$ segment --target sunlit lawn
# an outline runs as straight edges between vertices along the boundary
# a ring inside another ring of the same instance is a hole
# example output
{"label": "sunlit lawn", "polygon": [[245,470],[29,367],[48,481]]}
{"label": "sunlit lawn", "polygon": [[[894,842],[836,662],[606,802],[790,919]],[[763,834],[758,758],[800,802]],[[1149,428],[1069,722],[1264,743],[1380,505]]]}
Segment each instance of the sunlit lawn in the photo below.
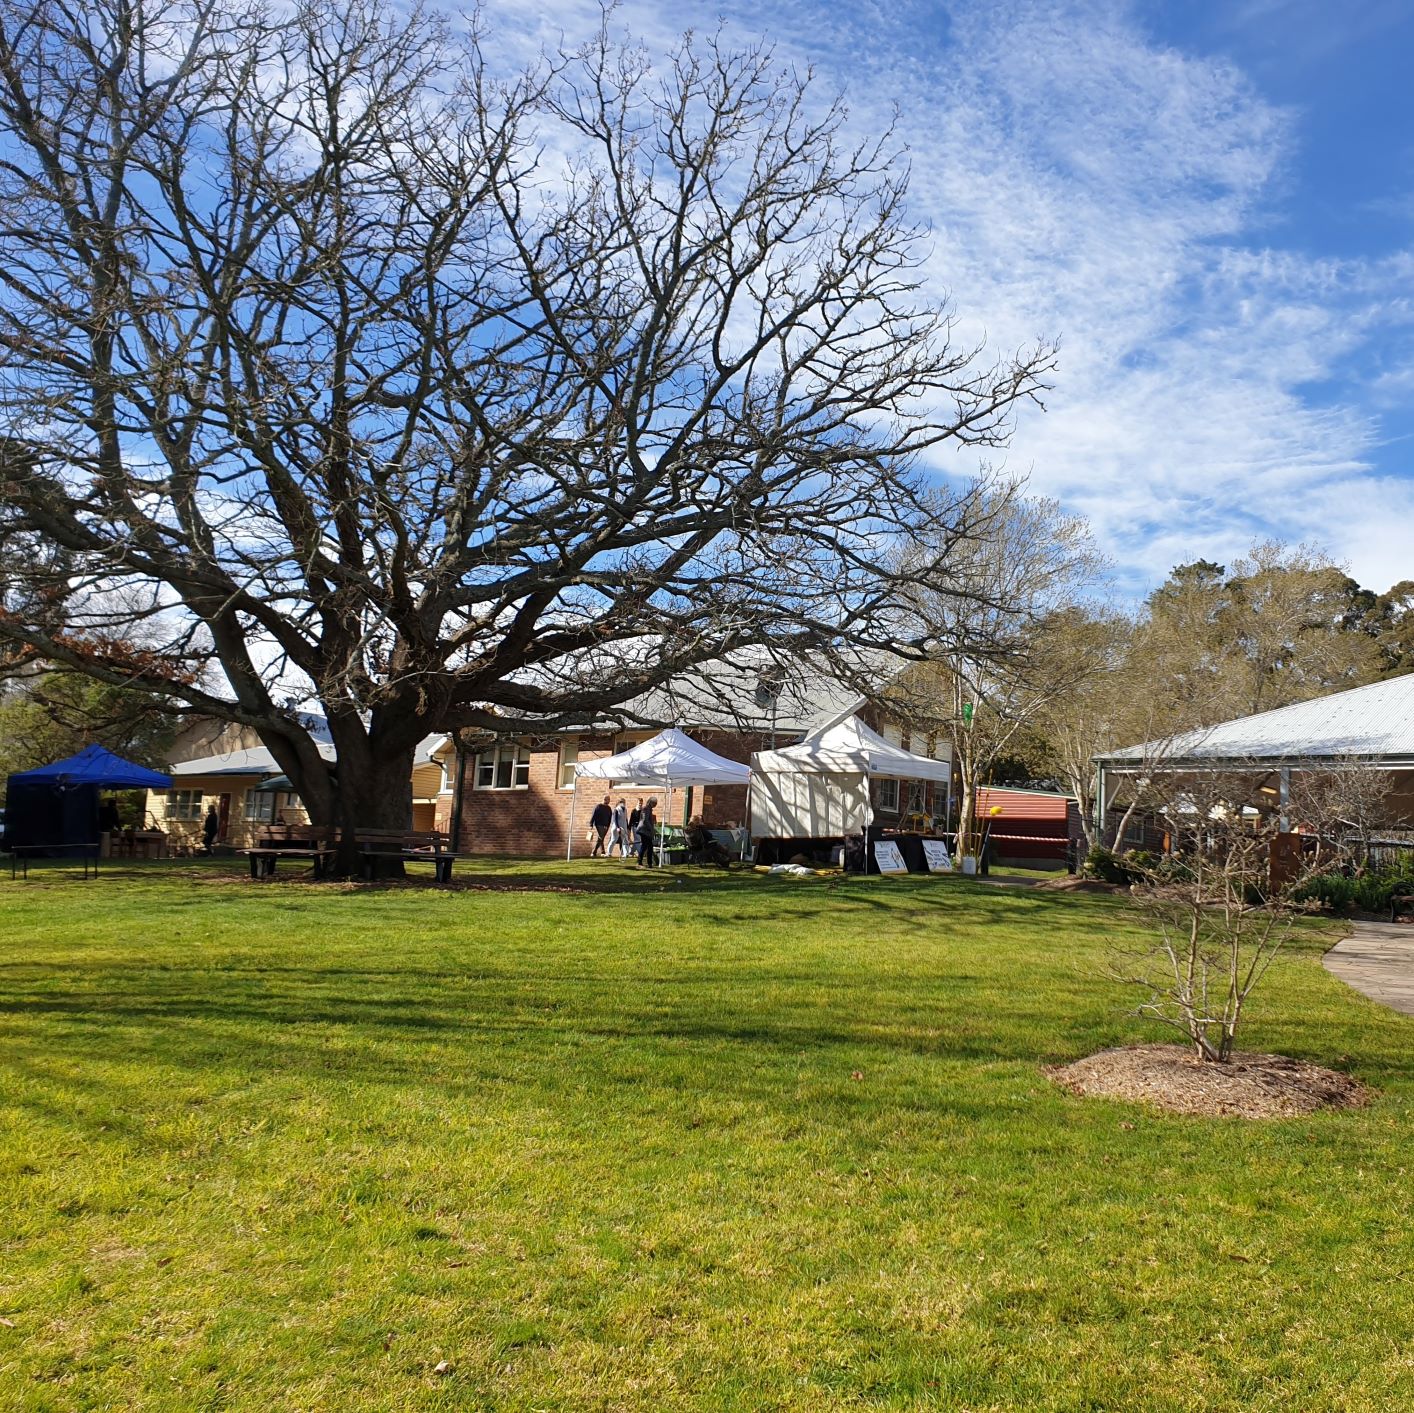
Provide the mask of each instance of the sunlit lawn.
{"label": "sunlit lawn", "polygon": [[617,863],[460,865],[462,877],[544,884],[536,893],[244,883],[234,867],[138,866],[89,883],[57,872],[0,887],[0,1407],[34,1409],[794,1409],[881,1408],[1391,1409],[1414,1406],[1414,1025],[1348,992],[1320,968],[1317,934],[1279,966],[1256,1004],[1248,1043],[1350,1068],[1381,1091],[1370,1110],[1260,1125],[1176,1118],[1060,1094],[1038,1066],[1154,1033],[1123,1018],[1118,993],[1093,978],[1105,938],[1134,925],[1125,901],[927,880],[790,881],[738,875],[642,874]]}

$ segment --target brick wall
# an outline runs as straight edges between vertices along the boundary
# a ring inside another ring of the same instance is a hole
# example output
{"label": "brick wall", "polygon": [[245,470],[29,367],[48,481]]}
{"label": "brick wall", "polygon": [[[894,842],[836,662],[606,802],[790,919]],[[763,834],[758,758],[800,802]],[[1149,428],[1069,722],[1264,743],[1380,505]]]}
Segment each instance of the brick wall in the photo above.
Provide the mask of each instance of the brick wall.
{"label": "brick wall", "polygon": [[[540,741],[531,744],[528,785],[522,789],[480,790],[475,787],[474,757],[468,759],[462,795],[461,827],[455,848],[464,853],[565,857],[573,803],[572,857],[588,857],[593,843],[587,837],[593,807],[608,793],[614,802],[625,797],[630,809],[650,792],[606,789],[601,782],[582,781],[573,789],[559,788],[560,742]],[[747,823],[747,790],[744,785],[658,791],[658,817],[662,823],[682,824],[686,810],[702,814],[706,825],[717,827]],[[693,739],[720,756],[744,762],[771,744],[768,735],[712,730],[688,730]],[[613,754],[613,737],[580,735],[578,761],[587,762]],[[909,806],[909,785],[900,781],[898,812],[886,812],[878,807],[880,782],[874,781],[876,815],[881,824],[894,824]],[[946,785],[919,785],[923,810],[942,814],[946,797]],[[789,745],[796,738],[781,732],[776,745]],[[866,712],[863,718],[878,730],[877,714]],[[449,820],[452,812],[450,795],[444,811]]]}
{"label": "brick wall", "polygon": [[[460,831],[456,844],[458,851],[475,854],[499,854],[552,857],[564,854],[572,803],[576,795],[577,834],[583,835],[591,808],[589,792],[559,789],[560,743],[536,742],[531,749],[527,787],[495,791],[476,789],[474,758],[468,759],[462,789]],[[612,739],[583,736],[579,738],[579,759],[586,761],[612,754]]]}
{"label": "brick wall", "polygon": [[[746,791],[744,786],[683,788],[652,792],[606,788],[601,781],[580,781],[574,789],[559,788],[560,743],[536,742],[531,746],[528,785],[523,789],[477,790],[473,759],[468,760],[462,799],[461,831],[456,846],[463,853],[564,857],[573,815],[572,857],[587,857],[593,845],[587,836],[594,807],[607,793],[613,802],[624,797],[630,810],[651,793],[657,793],[659,821],[681,825],[685,810],[702,813],[709,826],[745,821]],[[720,756],[745,761],[766,743],[755,735],[708,731],[692,733],[693,738]],[[587,762],[613,754],[613,737],[580,735],[578,761]]]}

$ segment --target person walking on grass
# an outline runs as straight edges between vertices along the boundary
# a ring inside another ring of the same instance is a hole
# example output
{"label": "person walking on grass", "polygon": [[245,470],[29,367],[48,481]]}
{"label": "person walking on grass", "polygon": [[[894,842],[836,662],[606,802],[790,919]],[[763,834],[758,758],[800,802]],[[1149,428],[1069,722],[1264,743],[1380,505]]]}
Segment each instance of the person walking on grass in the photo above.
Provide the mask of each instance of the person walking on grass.
{"label": "person walking on grass", "polygon": [[602,856],[607,857],[608,853],[605,843],[607,834],[612,821],[613,815],[609,797],[607,795],[595,808],[591,817],[591,825],[594,835],[594,841],[590,857]]}
{"label": "person walking on grass", "polygon": [[634,846],[629,821],[629,815],[625,799],[621,797],[614,808],[607,853],[611,853],[615,846],[619,847],[620,857],[627,858],[633,851]]}
{"label": "person walking on grass", "polygon": [[650,797],[643,806],[637,822],[637,839],[638,843],[637,862],[639,867],[653,867],[653,849],[656,825],[655,813],[657,802],[656,797]]}
{"label": "person walking on grass", "polygon": [[209,807],[203,823],[203,851],[208,856],[213,853],[220,826],[218,813],[214,804]]}

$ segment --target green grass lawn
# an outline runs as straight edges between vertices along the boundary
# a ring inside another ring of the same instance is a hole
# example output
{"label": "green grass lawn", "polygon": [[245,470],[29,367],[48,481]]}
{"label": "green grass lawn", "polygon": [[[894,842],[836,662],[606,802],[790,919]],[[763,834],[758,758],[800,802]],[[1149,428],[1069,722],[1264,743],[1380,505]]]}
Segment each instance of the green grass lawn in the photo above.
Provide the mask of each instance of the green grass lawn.
{"label": "green grass lawn", "polygon": [[1346,990],[1317,964],[1325,938],[1309,931],[1257,996],[1246,1043],[1348,1068],[1381,1091],[1369,1110],[1262,1124],[1172,1117],[1059,1093],[1038,1066],[1156,1033],[1124,1018],[1121,995],[1093,977],[1106,938],[1136,925],[1124,900],[990,887],[957,880],[797,880],[639,873],[614,863],[477,865],[464,874],[544,884],[538,893],[246,883],[230,867],[136,866],[93,883],[51,873],[0,885],[0,1401],[4,1409],[1283,1409],[1414,1407],[1414,1025]]}

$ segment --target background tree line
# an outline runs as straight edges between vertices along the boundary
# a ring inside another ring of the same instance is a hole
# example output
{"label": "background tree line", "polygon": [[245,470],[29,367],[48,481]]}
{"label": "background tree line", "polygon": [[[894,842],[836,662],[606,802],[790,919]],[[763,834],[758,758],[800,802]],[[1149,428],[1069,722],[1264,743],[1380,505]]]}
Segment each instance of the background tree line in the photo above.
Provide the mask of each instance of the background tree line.
{"label": "background tree line", "polygon": [[[973,549],[971,563],[992,586],[989,638],[1003,650],[973,660],[964,653],[903,673],[887,699],[919,728],[951,738],[963,782],[959,826],[965,837],[972,828],[971,793],[980,784],[1034,785],[1061,790],[1079,800],[1087,836],[1094,813],[1095,755],[1414,671],[1414,582],[1404,580],[1381,594],[1363,587],[1321,550],[1264,540],[1230,565],[1203,560],[1179,565],[1136,606],[1118,606],[1107,595],[1106,568],[1083,523],[1054,504],[1020,497],[1000,514],[1006,528]],[[976,602],[944,591],[919,598],[919,610],[955,627],[979,612]]]}

